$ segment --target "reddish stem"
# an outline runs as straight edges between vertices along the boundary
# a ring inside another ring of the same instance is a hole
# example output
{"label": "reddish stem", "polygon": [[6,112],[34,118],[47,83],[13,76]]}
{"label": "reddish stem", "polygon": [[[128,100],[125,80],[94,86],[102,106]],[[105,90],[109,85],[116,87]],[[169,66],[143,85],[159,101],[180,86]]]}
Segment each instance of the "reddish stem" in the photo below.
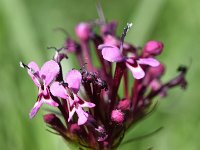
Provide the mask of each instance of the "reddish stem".
{"label": "reddish stem", "polygon": [[94,35],[93,40],[95,47],[96,52],[102,67],[104,74],[107,75],[106,66],[106,65],[101,53],[101,50],[98,49],[98,46],[103,43],[103,41],[101,37],[96,35]]}
{"label": "reddish stem", "polygon": [[129,98],[128,83],[128,75],[127,68],[124,72],[124,77],[123,75],[124,83],[124,93],[126,98]]}
{"label": "reddish stem", "polygon": [[88,70],[91,71],[93,71],[92,60],[91,59],[89,46],[89,42],[88,41],[84,41],[86,42],[81,41],[81,45],[83,52],[83,56],[86,61]]}
{"label": "reddish stem", "polygon": [[111,112],[114,107],[115,101],[116,103],[116,98],[118,91],[121,79],[123,75],[125,68],[126,68],[124,62],[118,62],[116,65],[115,73],[114,76],[112,88],[111,93],[110,100],[111,98],[110,108],[110,110]]}

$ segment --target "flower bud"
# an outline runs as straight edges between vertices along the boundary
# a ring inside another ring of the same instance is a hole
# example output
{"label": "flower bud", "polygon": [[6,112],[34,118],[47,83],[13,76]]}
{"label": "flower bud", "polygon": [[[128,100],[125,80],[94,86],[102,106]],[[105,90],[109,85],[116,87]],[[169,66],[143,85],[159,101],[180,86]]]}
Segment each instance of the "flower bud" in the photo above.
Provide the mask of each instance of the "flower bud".
{"label": "flower bud", "polygon": [[64,47],[67,51],[68,52],[74,53],[79,51],[80,50],[79,46],[75,41],[70,38],[67,38],[67,39],[64,44]]}
{"label": "flower bud", "polygon": [[112,111],[111,116],[112,121],[116,122],[118,124],[122,124],[124,120],[124,113],[120,110],[116,109]]}
{"label": "flower bud", "polygon": [[129,110],[130,108],[130,100],[126,99],[122,100],[121,100],[118,105],[117,108],[123,111]]}
{"label": "flower bud", "polygon": [[155,91],[159,89],[162,85],[160,81],[155,79],[155,80],[152,81],[149,85],[153,91]]}
{"label": "flower bud", "polygon": [[109,35],[107,34],[114,35],[115,35],[116,30],[117,26],[117,22],[116,21],[112,21],[112,22],[105,24],[104,23],[101,27],[101,33],[104,35]]}
{"label": "flower bud", "polygon": [[144,52],[149,54],[152,55],[159,55],[162,51],[164,46],[162,42],[156,41],[150,41],[146,43],[144,47]]}
{"label": "flower bud", "polygon": [[89,39],[91,31],[91,27],[89,23],[83,23],[85,22],[78,24],[75,29],[76,35],[81,39],[79,40],[86,41]]}
{"label": "flower bud", "polygon": [[59,118],[54,114],[47,114],[43,116],[44,122],[48,124],[54,128],[56,130],[64,132],[66,131],[66,128],[65,127]]}
{"label": "flower bud", "polygon": [[159,78],[164,74],[165,70],[165,68],[163,64],[158,65],[160,66],[155,67],[151,67],[149,70],[149,74],[151,77],[152,78]]}
{"label": "flower bud", "polygon": [[75,134],[76,133],[79,131],[80,131],[80,126],[76,123],[72,124],[71,124],[70,128],[70,132]]}
{"label": "flower bud", "polygon": [[104,147],[108,147],[109,145],[110,144],[106,141],[103,142]]}

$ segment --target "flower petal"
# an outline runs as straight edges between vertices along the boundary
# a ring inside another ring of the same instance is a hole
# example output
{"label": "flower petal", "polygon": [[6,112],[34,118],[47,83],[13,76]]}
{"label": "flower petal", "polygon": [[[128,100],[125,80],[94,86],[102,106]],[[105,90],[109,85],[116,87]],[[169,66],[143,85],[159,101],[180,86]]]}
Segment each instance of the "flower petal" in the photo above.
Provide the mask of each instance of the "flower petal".
{"label": "flower petal", "polygon": [[76,110],[76,112],[78,116],[78,125],[82,125],[87,121],[88,117],[88,113],[87,113],[80,107],[79,106]]}
{"label": "flower petal", "polygon": [[155,67],[159,66],[160,63],[158,63],[160,62],[153,58],[140,58],[137,62],[140,64],[145,64],[150,66]]}
{"label": "flower petal", "polygon": [[58,103],[51,99],[45,100],[47,99],[43,99],[43,102],[47,104],[48,105],[55,107],[58,107],[60,105]]}
{"label": "flower petal", "polygon": [[119,48],[115,46],[108,45],[102,44],[103,45],[99,45],[98,48],[98,49],[102,49],[102,54],[104,59],[110,62],[119,62],[124,60],[124,58]]}
{"label": "flower petal", "polygon": [[139,64],[135,67],[131,66],[130,64],[126,63],[126,66],[131,70],[132,74],[134,77],[134,78],[139,79],[143,78],[145,75],[145,74],[143,70]]}
{"label": "flower petal", "polygon": [[42,67],[40,71],[40,75],[41,79],[43,79],[45,81],[45,85],[48,86],[54,79],[58,74],[60,69],[58,64],[54,61],[53,60],[49,60],[51,61],[46,62]]}
{"label": "flower petal", "polygon": [[72,70],[68,72],[66,76],[65,81],[66,82],[68,83],[68,87],[76,94],[77,94],[80,88],[80,84],[81,84],[82,77],[81,73],[77,70]]}
{"label": "flower petal", "polygon": [[58,82],[54,82],[50,87],[50,92],[51,92],[53,96],[59,97],[65,99],[69,98],[68,97],[66,90],[63,85],[62,85]]}
{"label": "flower petal", "polygon": [[29,115],[30,120],[31,119],[36,115],[43,103],[43,101],[39,100],[41,101],[37,101],[34,105],[34,106],[30,112]]}
{"label": "flower petal", "polygon": [[104,39],[104,44],[107,45],[119,46],[120,45],[120,41],[115,37],[109,34],[105,36]]}
{"label": "flower petal", "polygon": [[34,82],[37,87],[41,86],[40,85],[40,83],[38,79],[39,77],[39,69],[38,65],[34,62],[33,61],[29,63],[28,66],[30,69],[28,69],[28,73]]}
{"label": "flower petal", "polygon": [[82,105],[81,103],[81,107],[86,107],[91,108],[95,107],[95,104],[90,102],[88,102],[81,100],[83,103]]}

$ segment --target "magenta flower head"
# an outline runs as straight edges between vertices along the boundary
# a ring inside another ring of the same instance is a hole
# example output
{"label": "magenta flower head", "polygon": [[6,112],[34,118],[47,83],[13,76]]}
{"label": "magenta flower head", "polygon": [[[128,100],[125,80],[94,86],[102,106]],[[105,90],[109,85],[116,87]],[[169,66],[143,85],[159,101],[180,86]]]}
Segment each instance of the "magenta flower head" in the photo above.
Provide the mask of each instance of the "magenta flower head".
{"label": "magenta flower head", "polygon": [[89,39],[91,31],[91,25],[88,23],[83,22],[77,25],[75,30],[76,32],[77,37],[79,37],[79,39],[83,41],[87,41]]}
{"label": "magenta flower head", "polygon": [[[120,38],[115,34],[116,26],[115,22],[107,23],[104,18],[102,23],[97,22],[95,28],[99,27],[101,32],[95,32],[91,23],[79,23],[76,27],[76,33],[80,41],[76,42],[71,38],[65,41],[64,50],[55,48],[56,52],[52,60],[45,63],[40,70],[35,62],[32,62],[27,65],[21,63],[22,67],[27,69],[28,73],[39,90],[38,95],[38,99],[30,113],[30,118],[34,117],[43,103],[57,108],[44,116],[44,121],[56,134],[61,136],[69,143],[77,144],[81,149],[110,150],[117,149],[121,142],[127,130],[141,120],[152,111],[155,106],[154,98],[167,96],[167,91],[172,88],[178,86],[185,89],[187,85],[185,77],[188,68],[184,66],[178,67],[178,75],[167,82],[163,82],[162,79],[165,71],[165,67],[155,57],[163,51],[163,43],[156,41],[150,41],[145,45],[143,49],[136,47],[130,43],[125,43],[125,38],[132,24],[128,24],[124,29]],[[65,77],[63,77],[63,65],[60,61],[67,57],[68,52],[75,56],[80,69],[79,70],[73,69],[69,71]],[[130,78],[128,69],[130,72],[134,78]],[[121,85],[123,92],[119,91]],[[101,19],[103,13],[100,13]]]}
{"label": "magenta flower head", "polygon": [[55,61],[52,60],[47,62],[42,66],[41,70],[35,62],[31,62],[27,65],[20,63],[20,65],[28,70],[28,73],[37,87],[38,87],[39,92],[38,93],[38,97],[37,101],[29,114],[29,117],[32,119],[36,114],[44,102],[45,104],[55,107],[59,106],[58,105],[51,97],[49,89],[49,85],[55,80],[59,72],[59,66]]}

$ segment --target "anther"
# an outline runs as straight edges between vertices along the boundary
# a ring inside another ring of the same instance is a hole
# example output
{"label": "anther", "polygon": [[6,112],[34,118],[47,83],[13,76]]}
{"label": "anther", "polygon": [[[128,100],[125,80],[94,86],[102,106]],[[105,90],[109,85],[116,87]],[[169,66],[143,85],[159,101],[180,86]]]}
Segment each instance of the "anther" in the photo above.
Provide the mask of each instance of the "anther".
{"label": "anther", "polygon": [[30,69],[27,65],[20,61],[19,63],[21,68],[25,68]]}
{"label": "anther", "polygon": [[20,67],[30,70],[33,75],[35,72],[34,70],[27,65],[20,61],[20,63],[19,61]]}
{"label": "anther", "polygon": [[123,34],[122,32],[121,39],[120,50],[122,50],[125,37],[127,33],[132,26],[132,23],[127,23],[127,25],[124,29]]}
{"label": "anther", "polygon": [[180,65],[177,70],[178,71],[184,73],[188,72],[187,71],[187,67],[183,65]]}

